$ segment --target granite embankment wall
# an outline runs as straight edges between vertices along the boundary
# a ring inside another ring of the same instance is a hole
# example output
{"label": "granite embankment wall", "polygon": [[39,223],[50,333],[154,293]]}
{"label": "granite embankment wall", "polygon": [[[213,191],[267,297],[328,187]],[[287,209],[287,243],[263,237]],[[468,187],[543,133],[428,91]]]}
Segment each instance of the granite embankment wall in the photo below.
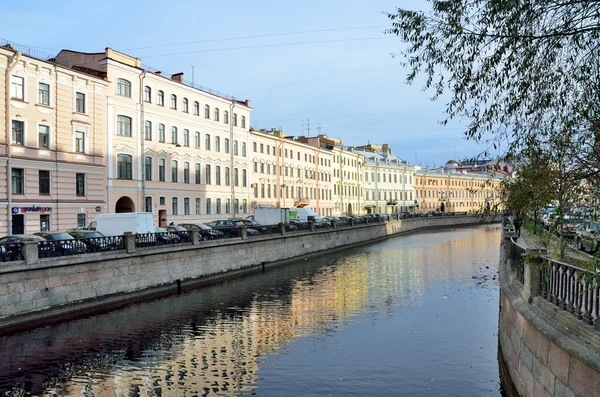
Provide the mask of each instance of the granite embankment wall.
{"label": "granite embankment wall", "polygon": [[586,324],[564,310],[531,293],[539,284],[539,264],[525,262],[522,280],[512,271],[510,250],[511,240],[504,238],[500,261],[500,276],[499,361],[504,380],[510,379],[512,384],[506,385],[507,396],[536,397],[546,396],[583,397],[600,397],[600,327]]}
{"label": "granite embankment wall", "polygon": [[242,273],[263,271],[265,266],[282,264],[288,261],[324,252],[358,245],[413,231],[476,224],[483,221],[475,216],[421,218],[341,228],[260,236],[247,239],[231,239],[200,242],[196,244],[142,248],[137,248],[135,252],[115,251],[58,258],[45,258],[29,265],[22,261],[3,263],[0,267],[0,330],[25,326],[40,321],[83,313],[103,307],[122,304],[155,294],[173,293],[183,288],[197,284],[215,282],[224,277],[234,277]]}

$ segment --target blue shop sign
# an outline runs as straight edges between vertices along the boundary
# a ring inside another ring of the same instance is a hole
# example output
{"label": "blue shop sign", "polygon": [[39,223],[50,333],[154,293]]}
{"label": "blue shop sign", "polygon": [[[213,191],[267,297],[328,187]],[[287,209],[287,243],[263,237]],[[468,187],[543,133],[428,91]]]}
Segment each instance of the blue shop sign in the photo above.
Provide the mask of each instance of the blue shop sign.
{"label": "blue shop sign", "polygon": [[12,207],[12,213],[14,214],[32,212],[41,212],[43,213],[48,212],[52,212],[52,208],[50,207],[31,206],[29,207]]}

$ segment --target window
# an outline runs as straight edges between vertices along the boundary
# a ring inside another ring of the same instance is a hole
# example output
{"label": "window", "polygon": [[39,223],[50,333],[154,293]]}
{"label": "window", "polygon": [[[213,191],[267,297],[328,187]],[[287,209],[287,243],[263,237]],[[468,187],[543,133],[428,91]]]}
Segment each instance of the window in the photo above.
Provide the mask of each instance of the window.
{"label": "window", "polygon": [[238,155],[238,141],[236,140],[234,140],[233,145],[233,153],[234,155]]}
{"label": "window", "polygon": [[166,174],[166,161],[164,158],[160,158],[159,161],[159,166],[158,170],[159,174],[158,173],[159,181],[161,182],[165,182]]}
{"label": "window", "polygon": [[76,112],[81,113],[86,113],[85,93],[76,92],[75,103],[75,108]]}
{"label": "window", "polygon": [[160,196],[162,197],[159,197],[159,205],[164,206],[166,205],[166,198],[164,196]]}
{"label": "window", "polygon": [[214,119],[215,121],[219,121],[219,110],[220,109],[216,108],[214,110]]}
{"label": "window", "polygon": [[48,126],[43,125],[39,125],[38,128],[38,148],[49,148],[49,135],[50,127]]}
{"label": "window", "polygon": [[200,110],[200,106],[198,101],[195,101],[194,104],[194,115],[197,115],[198,117]]}
{"label": "window", "polygon": [[40,104],[49,106],[50,104],[50,88],[49,84],[43,83],[39,83],[38,86],[38,103]]}
{"label": "window", "polygon": [[229,124],[229,114],[227,110],[225,110],[223,114],[224,118],[224,122],[225,124]]}
{"label": "window", "polygon": [[164,92],[161,90],[159,90],[157,94],[157,104],[160,106],[164,106]]}
{"label": "window", "polygon": [[225,169],[225,184],[226,186],[230,186],[230,169],[231,168],[227,167]]}
{"label": "window", "polygon": [[158,126],[159,138],[159,142],[163,142],[163,144],[166,140],[165,126],[164,124],[159,124]]}
{"label": "window", "polygon": [[77,227],[85,227],[87,226],[86,219],[86,214],[82,213],[84,214],[77,214]]}
{"label": "window", "polygon": [[234,186],[238,187],[239,185],[239,172],[238,168],[234,168],[234,173],[233,177],[234,181]]}
{"label": "window", "polygon": [[24,145],[24,123],[23,121],[13,120],[12,123],[12,144]]}
{"label": "window", "polygon": [[225,138],[224,143],[225,154],[226,153],[230,153],[229,143],[230,145],[230,143],[228,138]]}
{"label": "window", "polygon": [[120,154],[117,157],[117,179],[121,179],[132,180],[132,155]]}
{"label": "window", "polygon": [[175,94],[171,94],[170,99],[170,108],[173,109],[177,109],[177,96]]}
{"label": "window", "polygon": [[171,182],[176,183],[178,182],[178,163],[176,160],[172,160],[171,165],[171,169],[172,173],[171,178]]}
{"label": "window", "polygon": [[221,168],[220,166],[216,166],[215,169],[215,175],[216,185],[221,185]]}
{"label": "window", "polygon": [[232,213],[231,212],[231,201],[228,197],[228,199],[226,199],[225,209],[225,213],[228,214]]}
{"label": "window", "polygon": [[120,78],[118,79],[117,80],[117,94],[122,96],[131,97],[131,84],[128,80]]}
{"label": "window", "polygon": [[85,196],[85,184],[86,180],[85,175],[84,173],[76,173],[76,196]]}
{"label": "window", "polygon": [[264,146],[261,142],[260,147],[260,153],[264,153]]}
{"label": "window", "polygon": [[210,150],[211,146],[210,141],[211,138],[209,134],[206,134],[205,139],[205,148],[206,150]]}
{"label": "window", "polygon": [[201,213],[201,198],[196,198],[195,201],[195,213],[196,215],[200,215]]}
{"label": "window", "polygon": [[205,168],[205,184],[210,185],[211,183],[211,166],[207,164]]}
{"label": "window", "polygon": [[235,113],[233,113],[233,126],[236,126],[237,128],[237,114]]}
{"label": "window", "polygon": [[206,214],[210,214],[212,213],[211,208],[211,200],[212,199],[208,198],[206,200]]}
{"label": "window", "polygon": [[176,197],[172,197],[172,215],[178,215],[178,198]]}
{"label": "window", "polygon": [[178,142],[178,131],[176,126],[173,126],[172,129],[171,143],[173,144],[177,144]]}
{"label": "window", "polygon": [[150,103],[151,103],[151,89],[149,86],[145,86],[144,89],[144,101]]}
{"label": "window", "polygon": [[246,128],[246,121],[245,116],[241,116],[241,128]]}
{"label": "window", "polygon": [[204,115],[204,117],[208,119],[210,118],[210,107],[207,103],[205,106]]}
{"label": "window", "polygon": [[145,161],[144,165],[145,169],[145,180],[148,181],[152,181],[152,169],[153,164],[152,157],[146,156],[144,161]]}
{"label": "window", "polygon": [[85,132],[81,131],[76,131],[75,134],[75,152],[80,153],[85,153],[85,144],[86,146],[85,139]]}
{"label": "window", "polygon": [[184,98],[183,101],[183,107],[182,111],[186,113],[189,113],[189,103],[187,98]]}
{"label": "window", "polygon": [[199,131],[196,131],[195,134],[195,146],[196,148],[200,148],[201,135]]}
{"label": "window", "polygon": [[185,199],[184,197],[184,215],[190,215],[190,199],[186,197]]}
{"label": "window", "polygon": [[126,116],[121,115],[117,115],[117,135],[126,136],[132,137],[131,122],[131,118]]}
{"label": "window", "polygon": [[199,163],[195,163],[195,183],[197,184],[201,184],[201,164]]}
{"label": "window", "polygon": [[184,162],[184,183],[190,183],[190,163],[188,162]]}
{"label": "window", "polygon": [[149,196],[145,197],[145,212],[149,212],[152,213],[153,211],[153,200],[152,196]]}
{"label": "window", "polygon": [[216,136],[215,137],[215,150],[216,152],[220,152],[220,137]]}
{"label": "window", "polygon": [[254,167],[253,165],[253,170],[256,174],[258,171],[258,163],[256,161],[253,163]]}
{"label": "window", "polygon": [[246,155],[246,142],[242,142],[242,156],[245,157],[246,157],[247,153]]}
{"label": "window", "polygon": [[152,140],[152,122],[150,121],[145,121],[145,140]]}
{"label": "window", "polygon": [[12,177],[12,193],[15,194],[24,194],[24,169],[13,168],[11,173]]}
{"label": "window", "polygon": [[253,142],[253,152],[257,152],[257,143],[255,142]]}
{"label": "window", "polygon": [[248,170],[244,169],[242,171],[242,185],[243,187],[247,187],[247,171]]}
{"label": "window", "polygon": [[39,173],[39,194],[42,195],[49,195],[50,193],[50,171],[46,171],[40,170]]}
{"label": "window", "polygon": [[222,199],[218,198],[216,200],[216,212],[217,214],[221,214],[221,200]]}
{"label": "window", "polygon": [[12,76],[11,87],[11,97],[15,99],[24,100],[24,78],[22,77],[16,76]]}

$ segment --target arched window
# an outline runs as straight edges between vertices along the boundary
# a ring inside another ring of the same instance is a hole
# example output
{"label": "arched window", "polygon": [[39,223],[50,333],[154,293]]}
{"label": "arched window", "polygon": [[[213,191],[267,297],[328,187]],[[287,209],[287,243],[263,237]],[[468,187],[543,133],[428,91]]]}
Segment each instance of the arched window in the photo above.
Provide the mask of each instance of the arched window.
{"label": "arched window", "polygon": [[131,120],[133,120],[129,117],[121,115],[117,115],[117,135],[126,136],[131,137],[132,135]]}
{"label": "arched window", "polygon": [[214,119],[215,121],[219,121],[219,110],[220,109],[216,108],[214,110]]}
{"label": "arched window", "polygon": [[230,169],[231,168],[227,167],[225,169],[225,184],[226,186],[230,186]]}
{"label": "arched window", "polygon": [[215,136],[215,150],[216,152],[220,152],[220,138],[219,136]]}
{"label": "arched window", "polygon": [[228,138],[225,138],[224,143],[224,149],[225,153],[230,153],[230,149],[229,146],[230,142]]}
{"label": "arched window", "polygon": [[177,109],[177,96],[175,94],[171,94],[170,105],[171,109]]}
{"label": "arched window", "polygon": [[158,169],[159,175],[158,173],[159,181],[161,182],[165,182],[166,174],[166,160],[163,158],[159,158],[159,165]]}
{"label": "arched window", "polygon": [[228,197],[228,199],[226,199],[225,212],[226,214],[230,214],[231,212],[231,201]]}
{"label": "arched window", "polygon": [[172,197],[172,215],[177,215],[179,214],[178,207],[178,198],[176,197]]}
{"label": "arched window", "polygon": [[246,128],[246,121],[245,116],[241,116],[241,128]]}
{"label": "arched window", "polygon": [[132,156],[125,154],[117,154],[117,179],[132,180]]}
{"label": "arched window", "polygon": [[145,122],[145,140],[152,140],[152,122],[147,120]]}
{"label": "arched window", "polygon": [[178,164],[177,160],[172,160],[171,166],[172,176],[172,182],[177,183],[178,181]]}
{"label": "arched window", "polygon": [[239,186],[239,172],[238,168],[234,168],[234,173],[233,177],[234,181],[234,186]]}
{"label": "arched window", "polygon": [[183,108],[182,111],[186,113],[190,112],[189,111],[189,103],[187,98],[183,98],[183,102],[182,104]]}
{"label": "arched window", "polygon": [[119,95],[127,97],[131,97],[131,82],[125,79],[119,78],[117,80],[116,93]]}
{"label": "arched window", "polygon": [[235,113],[233,113],[233,126],[236,126],[236,128],[238,124],[237,123],[237,114]]}
{"label": "arched window", "polygon": [[215,177],[216,185],[221,185],[221,168],[220,166],[216,166],[215,169]]}
{"label": "arched window", "polygon": [[196,148],[200,148],[201,144],[201,135],[199,131],[196,131],[195,134],[195,146]]}
{"label": "arched window", "polygon": [[153,162],[152,157],[148,156],[146,156],[145,159],[145,180],[148,181],[152,181],[153,167]]}
{"label": "arched window", "polygon": [[244,169],[242,171],[242,185],[243,187],[247,187],[247,171],[248,170]]}
{"label": "arched window", "polygon": [[184,162],[184,170],[183,168],[184,174],[184,183],[190,183],[190,163],[188,162]]}
{"label": "arched window", "polygon": [[216,212],[217,214],[221,214],[222,213],[221,204],[221,200],[222,199],[218,198],[216,200]]}
{"label": "arched window", "polygon": [[172,136],[171,143],[173,144],[177,144],[178,142],[178,130],[176,126],[173,126],[172,129]]}
{"label": "arched window", "polygon": [[197,184],[201,184],[201,164],[199,163],[195,163],[195,183]]}
{"label": "arched window", "polygon": [[212,183],[211,178],[211,167],[208,163],[205,168],[205,184],[209,185]]}
{"label": "arched window", "polygon": [[224,110],[224,123],[227,124],[229,123],[229,112],[226,110]]}
{"label": "arched window", "polygon": [[210,107],[207,103],[205,106],[205,112],[204,117],[208,119],[210,118]]}
{"label": "arched window", "polygon": [[201,198],[196,198],[195,201],[195,214],[197,215],[201,215]]}
{"label": "arched window", "polygon": [[212,214],[211,198],[207,198],[206,201],[206,214]]}
{"label": "arched window", "polygon": [[151,103],[151,87],[147,86],[145,86],[144,89],[144,101],[150,103]]}
{"label": "arched window", "polygon": [[164,106],[164,92],[161,90],[160,89],[157,93],[157,104],[160,106]]}
{"label": "arched window", "polygon": [[211,140],[210,134],[206,134],[205,139],[205,150],[211,150],[211,145],[210,138]]}
{"label": "arched window", "polygon": [[199,115],[200,110],[200,106],[198,101],[195,101],[194,104],[194,115]]}

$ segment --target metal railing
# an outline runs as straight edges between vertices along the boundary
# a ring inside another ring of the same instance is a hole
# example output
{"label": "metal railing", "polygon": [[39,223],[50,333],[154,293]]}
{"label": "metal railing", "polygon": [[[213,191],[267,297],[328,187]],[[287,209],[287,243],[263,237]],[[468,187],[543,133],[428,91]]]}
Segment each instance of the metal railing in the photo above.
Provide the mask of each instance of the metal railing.
{"label": "metal railing", "polygon": [[38,257],[40,258],[69,256],[82,254],[87,252],[87,246],[82,240],[72,239],[66,240],[47,240],[38,242]]}
{"label": "metal railing", "polygon": [[511,264],[511,271],[513,271],[515,275],[517,280],[522,284],[524,283],[524,256],[526,249],[515,242],[515,241],[512,237],[510,238],[511,244],[510,254]]}
{"label": "metal railing", "polygon": [[125,249],[124,245],[123,236],[106,236],[102,237],[98,237],[81,239],[77,240],[82,242],[85,245],[87,253],[101,252],[122,250]]}
{"label": "metal railing", "polygon": [[0,245],[0,262],[7,262],[23,260],[23,243],[13,243],[9,244],[4,244]]}
{"label": "metal railing", "polygon": [[568,264],[551,259],[546,257],[540,269],[540,296],[565,311],[570,313],[587,324],[592,325],[600,326],[600,274]]}
{"label": "metal railing", "polygon": [[177,245],[187,243],[191,241],[190,236],[188,232],[165,232],[163,233],[141,233],[135,235],[135,247],[151,247],[169,245]]}

